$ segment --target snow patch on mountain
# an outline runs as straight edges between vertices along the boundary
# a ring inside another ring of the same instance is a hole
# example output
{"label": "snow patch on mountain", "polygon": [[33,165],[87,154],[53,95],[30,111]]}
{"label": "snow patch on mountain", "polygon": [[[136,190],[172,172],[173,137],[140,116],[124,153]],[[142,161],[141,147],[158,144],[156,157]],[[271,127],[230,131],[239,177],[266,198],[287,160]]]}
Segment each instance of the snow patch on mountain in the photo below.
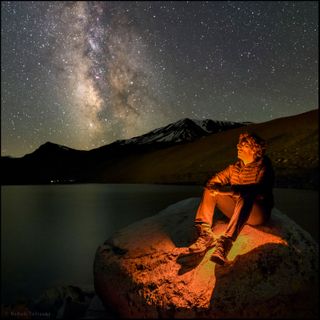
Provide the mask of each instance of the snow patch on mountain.
{"label": "snow patch on mountain", "polygon": [[230,129],[242,126],[245,124],[240,123],[224,121],[214,121],[210,119],[201,120],[185,118],[160,128],[158,128],[140,136],[134,137],[130,139],[124,140],[118,140],[117,143],[121,145],[138,144],[169,143],[177,143],[194,140],[212,133],[216,133]]}

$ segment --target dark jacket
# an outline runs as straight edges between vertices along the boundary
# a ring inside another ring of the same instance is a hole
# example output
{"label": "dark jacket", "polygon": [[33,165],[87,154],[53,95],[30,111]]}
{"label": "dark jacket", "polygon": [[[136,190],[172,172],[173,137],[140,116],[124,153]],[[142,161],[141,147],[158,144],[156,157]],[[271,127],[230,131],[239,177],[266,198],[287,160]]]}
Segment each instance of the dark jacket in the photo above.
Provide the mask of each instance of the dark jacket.
{"label": "dark jacket", "polygon": [[274,183],[274,173],[271,161],[266,155],[264,157],[246,165],[240,160],[236,161],[235,163],[228,166],[227,168],[216,174],[210,179],[207,185],[209,188],[221,190],[223,191],[224,187],[229,185],[234,193],[238,193],[244,196],[249,195],[253,195],[257,201],[261,201],[262,204],[272,208],[274,204],[273,192],[272,191]]}

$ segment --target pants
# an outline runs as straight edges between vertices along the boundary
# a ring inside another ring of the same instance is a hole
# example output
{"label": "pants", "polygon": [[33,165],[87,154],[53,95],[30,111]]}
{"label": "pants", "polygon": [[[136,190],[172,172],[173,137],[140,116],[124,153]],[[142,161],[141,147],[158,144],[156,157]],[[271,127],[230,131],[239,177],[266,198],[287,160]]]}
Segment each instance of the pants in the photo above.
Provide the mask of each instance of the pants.
{"label": "pants", "polygon": [[261,225],[269,220],[271,213],[271,208],[263,205],[260,201],[256,200],[254,196],[250,195],[242,196],[218,194],[213,196],[208,189],[205,188],[202,199],[197,211],[195,219],[195,223],[205,223],[212,226],[215,207],[217,206],[222,212],[226,216],[230,219],[227,228],[224,235],[231,238],[234,242],[246,223],[250,225]]}

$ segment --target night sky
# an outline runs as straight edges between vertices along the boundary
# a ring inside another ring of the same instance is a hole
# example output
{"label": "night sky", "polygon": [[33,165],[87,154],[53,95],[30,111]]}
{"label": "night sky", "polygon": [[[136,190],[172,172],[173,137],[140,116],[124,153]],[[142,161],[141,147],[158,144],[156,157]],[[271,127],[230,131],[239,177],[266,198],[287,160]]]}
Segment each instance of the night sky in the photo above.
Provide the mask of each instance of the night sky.
{"label": "night sky", "polygon": [[183,118],[262,122],[284,116],[292,115],[318,108],[318,1],[288,1],[172,2],[163,1],[151,2],[40,2],[1,2],[1,155],[22,156],[33,151],[47,141],[82,150],[89,150],[122,139],[130,138]]}

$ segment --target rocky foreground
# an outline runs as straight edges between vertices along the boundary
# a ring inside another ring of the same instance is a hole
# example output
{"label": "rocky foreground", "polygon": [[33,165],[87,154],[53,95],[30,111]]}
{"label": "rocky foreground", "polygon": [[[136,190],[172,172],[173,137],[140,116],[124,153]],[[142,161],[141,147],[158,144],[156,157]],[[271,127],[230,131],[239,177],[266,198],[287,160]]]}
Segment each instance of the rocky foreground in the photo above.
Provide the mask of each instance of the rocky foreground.
{"label": "rocky foreground", "polygon": [[87,288],[71,285],[66,286],[54,287],[46,289],[38,298],[26,301],[20,301],[13,304],[1,304],[1,319],[114,319],[114,315],[111,310],[105,309],[100,299],[95,293],[93,288]]}
{"label": "rocky foreground", "polygon": [[[95,259],[94,268],[95,289],[106,308],[111,308],[119,318],[297,318],[316,318],[318,314],[318,245],[310,235],[285,215],[274,209],[268,225],[257,228],[245,226],[228,256],[229,262],[226,266],[219,266],[210,261],[211,248],[204,256],[181,257],[181,254],[193,240],[193,223],[194,213],[199,203],[200,198],[191,198],[170,206],[155,216],[142,220],[119,231],[98,248]],[[212,230],[218,236],[223,233],[227,222],[220,217]]]}

